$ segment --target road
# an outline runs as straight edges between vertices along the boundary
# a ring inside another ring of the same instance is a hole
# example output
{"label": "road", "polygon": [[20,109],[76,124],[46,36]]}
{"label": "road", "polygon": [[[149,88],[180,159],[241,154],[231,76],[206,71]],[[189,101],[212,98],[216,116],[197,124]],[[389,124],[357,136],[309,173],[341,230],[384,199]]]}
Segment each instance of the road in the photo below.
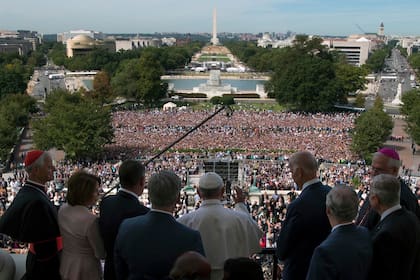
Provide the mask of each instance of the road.
{"label": "road", "polygon": [[66,89],[64,78],[58,79],[49,79],[49,74],[64,74],[65,71],[56,66],[43,66],[35,69],[31,79],[28,86],[28,94],[38,100],[43,99],[50,93],[54,90],[58,88]]}

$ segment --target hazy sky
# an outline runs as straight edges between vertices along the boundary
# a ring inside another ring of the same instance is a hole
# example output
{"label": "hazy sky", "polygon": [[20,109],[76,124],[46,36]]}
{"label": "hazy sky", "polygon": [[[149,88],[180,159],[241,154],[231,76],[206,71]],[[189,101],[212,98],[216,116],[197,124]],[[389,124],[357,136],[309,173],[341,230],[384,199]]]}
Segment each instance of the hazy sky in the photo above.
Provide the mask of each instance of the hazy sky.
{"label": "hazy sky", "polygon": [[213,7],[217,8],[217,27],[219,32],[285,32],[289,30],[300,33],[326,35],[349,35],[361,32],[357,25],[366,32],[376,32],[381,22],[385,24],[385,35],[420,35],[420,0],[414,0],[69,0],[65,1],[57,0],[0,0],[0,30],[11,30],[24,29],[33,30],[43,33],[55,33],[79,29],[101,31],[105,33],[141,33],[164,32],[212,32],[212,15]]}

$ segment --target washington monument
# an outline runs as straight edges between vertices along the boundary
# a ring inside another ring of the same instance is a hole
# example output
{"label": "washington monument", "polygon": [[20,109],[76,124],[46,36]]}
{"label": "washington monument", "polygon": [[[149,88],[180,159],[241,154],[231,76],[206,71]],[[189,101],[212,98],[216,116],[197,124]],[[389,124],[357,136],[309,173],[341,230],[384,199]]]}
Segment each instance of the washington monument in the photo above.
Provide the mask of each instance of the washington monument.
{"label": "washington monument", "polygon": [[217,15],[216,8],[214,8],[213,13],[213,22],[212,37],[211,41],[212,45],[219,45],[219,39],[217,37]]}

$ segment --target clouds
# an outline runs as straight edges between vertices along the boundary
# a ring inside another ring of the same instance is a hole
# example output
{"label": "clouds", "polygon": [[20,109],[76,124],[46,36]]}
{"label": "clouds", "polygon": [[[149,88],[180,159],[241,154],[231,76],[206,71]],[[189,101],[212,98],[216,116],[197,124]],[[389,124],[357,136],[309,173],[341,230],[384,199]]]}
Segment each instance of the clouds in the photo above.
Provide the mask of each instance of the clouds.
{"label": "clouds", "polygon": [[28,29],[35,30],[45,33],[55,33],[82,28],[111,33],[187,32],[211,32],[213,8],[217,7],[218,23],[218,32],[250,32],[254,33],[267,31],[282,32],[289,30],[301,33],[316,34],[346,35],[359,32],[355,25],[357,23],[369,32],[376,32],[381,22],[385,23],[385,32],[390,31],[401,34],[411,34],[420,33],[417,29],[420,24],[420,5],[413,0],[357,0],[347,1],[325,0],[215,0],[74,0],[67,2],[52,0],[34,1],[30,0],[3,1],[0,11],[0,29]]}

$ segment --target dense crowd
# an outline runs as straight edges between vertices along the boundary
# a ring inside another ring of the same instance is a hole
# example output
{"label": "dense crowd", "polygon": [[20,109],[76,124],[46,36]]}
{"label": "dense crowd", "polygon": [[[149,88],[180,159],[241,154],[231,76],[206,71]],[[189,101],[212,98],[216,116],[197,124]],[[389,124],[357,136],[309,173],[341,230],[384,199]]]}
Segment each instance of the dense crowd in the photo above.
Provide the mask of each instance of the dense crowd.
{"label": "dense crowd", "polygon": [[[330,162],[349,161],[356,161],[357,157],[349,149],[351,139],[349,133],[353,127],[356,114],[345,113],[325,114],[279,113],[268,111],[257,111],[239,110],[228,116],[221,114],[216,116],[178,144],[173,148],[181,150],[198,150],[210,152],[216,150],[223,150],[238,151],[233,153],[233,157],[244,157],[253,153],[270,154],[270,152],[279,153],[285,153],[300,150],[308,150],[313,152],[317,158]],[[143,156],[155,151],[159,151],[183,135],[189,130],[212,113],[211,111],[195,111],[191,110],[171,111],[154,110],[156,111],[120,111],[113,114],[113,126],[115,130],[115,143],[109,146],[110,151],[137,151],[135,156]]]}

